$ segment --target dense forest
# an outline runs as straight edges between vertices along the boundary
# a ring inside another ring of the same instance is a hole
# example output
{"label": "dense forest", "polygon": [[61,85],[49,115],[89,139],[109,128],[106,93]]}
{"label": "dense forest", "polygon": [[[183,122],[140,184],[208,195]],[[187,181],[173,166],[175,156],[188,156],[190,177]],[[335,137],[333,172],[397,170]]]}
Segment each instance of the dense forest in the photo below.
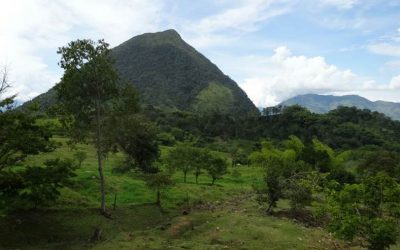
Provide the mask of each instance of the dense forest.
{"label": "dense forest", "polygon": [[[340,107],[325,114],[317,114],[299,106],[265,108],[259,115],[250,108],[239,92],[231,96],[234,103],[240,98],[243,109],[234,110],[235,104],[218,103],[220,97],[235,91],[222,84],[208,84],[212,89],[200,95],[186,96],[204,102],[189,109],[160,109],[160,103],[144,104],[139,100],[151,98],[119,75],[114,66],[113,54],[124,47],[111,51],[105,41],[77,40],[58,50],[61,59],[59,64],[64,71],[62,79],[51,92],[57,102],[47,102],[51,107],[42,108],[43,103],[33,101],[22,108],[15,108],[13,104],[15,96],[5,96],[9,83],[6,71],[2,75],[0,110],[0,248],[43,249],[79,249],[83,247],[98,249],[261,249],[270,246],[279,249],[385,249],[398,246],[400,209],[400,121],[394,121],[381,113],[349,107]],[[170,103],[179,103],[170,93],[162,91]],[[216,105],[212,109],[205,104]]]}

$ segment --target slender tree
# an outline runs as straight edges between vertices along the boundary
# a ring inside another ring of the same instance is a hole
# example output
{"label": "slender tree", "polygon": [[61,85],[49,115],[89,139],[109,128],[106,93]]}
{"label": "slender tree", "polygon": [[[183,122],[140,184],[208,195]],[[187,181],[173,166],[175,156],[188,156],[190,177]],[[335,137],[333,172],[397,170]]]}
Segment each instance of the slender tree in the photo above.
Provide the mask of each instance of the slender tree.
{"label": "slender tree", "polygon": [[105,135],[110,125],[110,118],[115,110],[115,103],[119,95],[118,83],[119,79],[117,73],[113,67],[113,61],[110,56],[109,46],[103,39],[96,42],[89,40],[77,40],[69,43],[68,46],[59,48],[58,52],[61,56],[61,60],[59,64],[64,70],[64,74],[61,81],[56,88],[61,103],[69,117],[69,125],[71,129],[71,137],[75,141],[85,141],[87,138],[96,148],[100,184],[101,200],[101,212],[106,215],[105,192],[105,179],[103,171],[104,160],[110,149],[108,139]]}

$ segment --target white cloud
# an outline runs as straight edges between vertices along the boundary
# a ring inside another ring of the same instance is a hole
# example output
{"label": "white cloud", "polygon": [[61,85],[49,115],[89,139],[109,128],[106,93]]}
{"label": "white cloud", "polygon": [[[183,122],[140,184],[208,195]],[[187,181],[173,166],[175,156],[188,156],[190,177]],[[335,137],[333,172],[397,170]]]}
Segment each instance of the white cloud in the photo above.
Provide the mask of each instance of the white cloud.
{"label": "white cloud", "polygon": [[396,89],[400,89],[400,75],[393,77],[390,82],[389,86],[391,87],[389,88]]}
{"label": "white cloud", "polygon": [[13,0],[2,3],[2,15],[0,15],[0,64],[8,64],[10,71],[10,79],[14,85],[11,92],[19,94],[18,99],[26,100],[49,89],[53,84],[59,80],[61,73],[56,64],[58,59],[56,52],[57,48],[64,45],[71,40],[79,38],[90,38],[95,39],[104,38],[114,46],[135,35],[145,32],[160,30],[160,12],[163,6],[162,0],[149,0],[145,1],[135,0],[88,0],[84,1],[72,0],[67,1],[57,0]]}
{"label": "white cloud", "polygon": [[355,5],[359,3],[359,0],[320,0],[321,3],[325,5],[328,5],[333,6],[340,9],[350,9],[354,7]]}
{"label": "white cloud", "polygon": [[217,14],[204,17],[199,20],[190,22],[185,29],[188,33],[191,33],[190,42],[197,47],[204,47],[214,45],[220,45],[230,41],[234,40],[242,34],[257,31],[259,28],[260,24],[267,20],[290,12],[291,6],[295,1],[279,0],[248,0],[246,1],[230,1],[231,6],[225,8]]}
{"label": "white cloud", "polygon": [[377,44],[372,44],[368,45],[368,47],[369,51],[373,52],[373,53],[382,55],[398,57],[400,56],[400,45],[398,45],[387,43],[375,43]]}
{"label": "white cloud", "polygon": [[378,40],[369,44],[367,48],[371,52],[377,54],[396,57],[400,57],[400,28],[393,32],[388,35],[381,36]]}
{"label": "white cloud", "polygon": [[315,93],[319,94],[342,93],[351,93],[366,94],[366,97],[370,97],[376,99],[377,96],[371,95],[374,91],[387,91],[398,86],[400,78],[395,78],[390,85],[380,85],[371,79],[367,79],[356,74],[349,70],[344,70],[340,69],[334,65],[328,64],[323,57],[316,57],[294,56],[290,50],[286,47],[280,47],[275,50],[274,55],[267,57],[258,57],[248,58],[240,63],[245,63],[259,69],[250,73],[254,77],[244,79],[240,85],[256,105],[262,107],[275,105],[289,98],[300,94]]}
{"label": "white cloud", "polygon": [[226,29],[232,29],[240,31],[254,31],[257,27],[260,22],[273,17],[286,13],[289,10],[285,7],[275,7],[276,4],[283,1],[269,0],[252,0],[243,2],[240,6],[233,7],[223,11],[220,13],[212,16],[208,16],[202,19],[197,23],[194,26],[195,29],[200,32],[207,33],[218,31]]}

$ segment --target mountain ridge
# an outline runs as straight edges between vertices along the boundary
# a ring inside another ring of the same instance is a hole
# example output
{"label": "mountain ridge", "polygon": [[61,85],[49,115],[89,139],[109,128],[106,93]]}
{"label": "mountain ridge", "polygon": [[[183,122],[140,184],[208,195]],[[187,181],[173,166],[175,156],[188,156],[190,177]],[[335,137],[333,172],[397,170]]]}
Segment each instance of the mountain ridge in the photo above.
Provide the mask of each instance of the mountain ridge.
{"label": "mountain ridge", "polygon": [[315,113],[326,113],[340,106],[352,106],[356,107],[360,109],[368,109],[372,111],[376,111],[382,113],[391,118],[395,120],[400,120],[400,103],[383,101],[380,100],[376,101],[372,101],[368,99],[358,95],[346,95],[340,96],[330,95],[308,94],[298,95],[280,103],[279,105],[286,106],[296,105],[296,104],[304,107]]}

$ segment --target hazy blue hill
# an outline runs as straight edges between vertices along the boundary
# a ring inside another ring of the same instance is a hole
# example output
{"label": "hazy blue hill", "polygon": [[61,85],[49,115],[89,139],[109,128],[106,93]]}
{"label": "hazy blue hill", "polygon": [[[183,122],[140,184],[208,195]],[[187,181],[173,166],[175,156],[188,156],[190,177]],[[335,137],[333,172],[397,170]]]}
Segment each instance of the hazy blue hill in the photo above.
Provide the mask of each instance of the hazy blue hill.
{"label": "hazy blue hill", "polygon": [[376,111],[385,114],[393,119],[400,120],[400,103],[389,102],[381,101],[376,101],[374,102],[360,96],[356,95],[333,96],[331,95],[305,94],[307,95],[299,95],[289,99],[281,103],[280,105],[289,106],[297,104],[306,108],[313,112],[320,113],[326,113],[340,106],[356,107],[360,109],[368,109],[372,111]]}
{"label": "hazy blue hill", "polygon": [[[167,30],[162,32],[148,33],[134,37],[111,50],[115,60],[115,66],[121,77],[135,85],[139,91],[141,102],[147,104],[170,110],[184,110],[200,112],[212,112],[229,113],[235,116],[241,116],[249,114],[259,114],[258,110],[240,87],[231,79],[222,72],[209,60],[184,41],[175,30]],[[54,94],[52,90],[35,99],[45,108],[54,102]]]}

